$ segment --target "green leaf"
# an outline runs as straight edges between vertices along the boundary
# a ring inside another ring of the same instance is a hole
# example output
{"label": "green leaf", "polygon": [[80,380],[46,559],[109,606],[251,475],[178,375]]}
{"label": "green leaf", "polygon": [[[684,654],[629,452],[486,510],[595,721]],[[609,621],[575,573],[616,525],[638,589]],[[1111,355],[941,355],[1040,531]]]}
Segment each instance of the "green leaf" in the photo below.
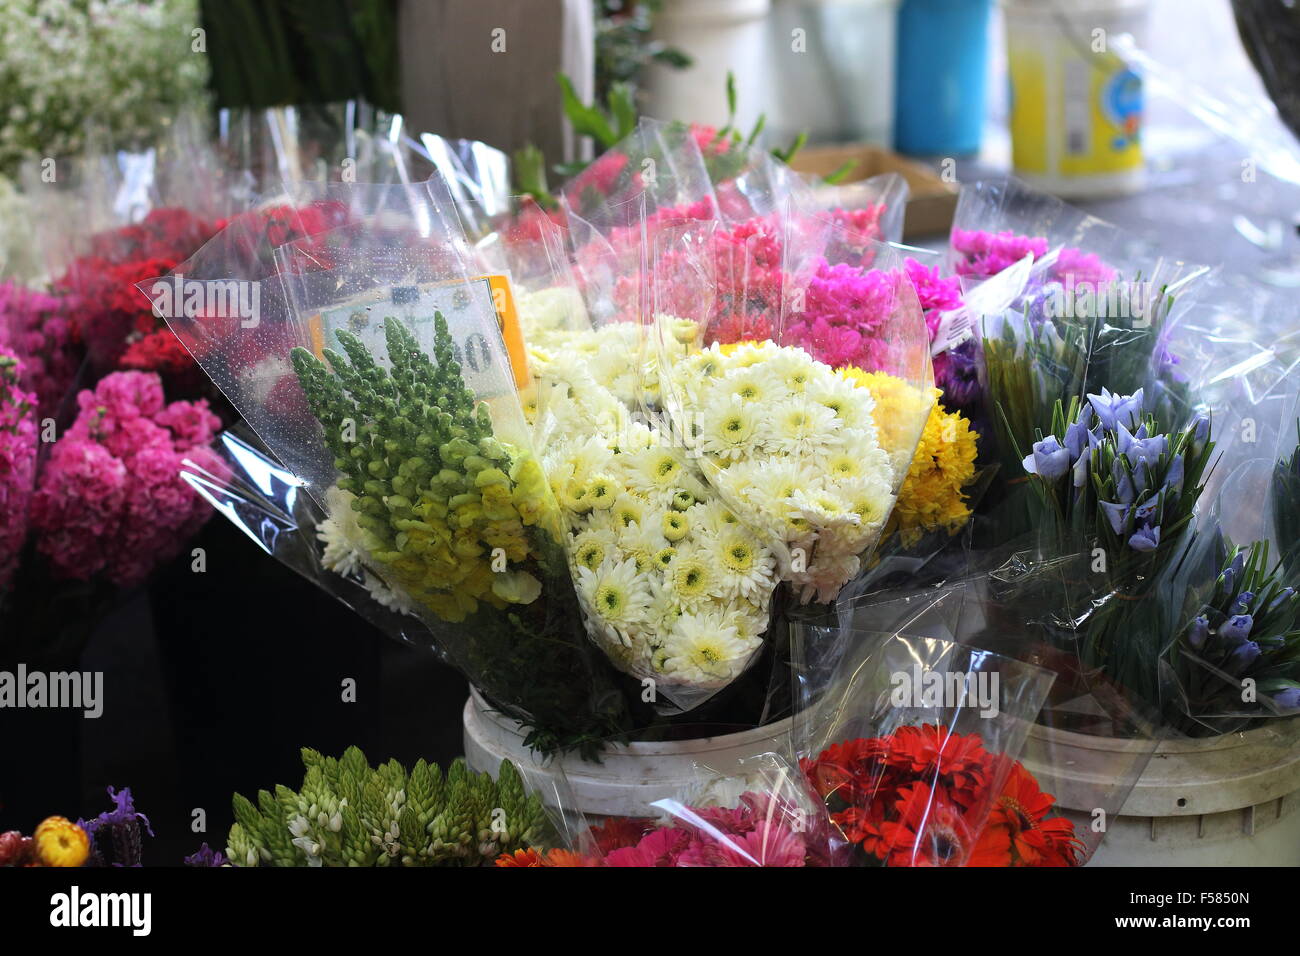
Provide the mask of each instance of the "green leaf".
{"label": "green leaf", "polygon": [[822,178],[824,182],[831,185],[835,185],[842,182],[858,168],[859,160],[850,159],[838,167],[829,174]]}
{"label": "green leaf", "polygon": [[606,149],[615,144],[619,139],[604,113],[596,106],[583,104],[577,95],[571,80],[566,74],[560,73],[557,78],[561,86],[564,112],[572,124],[577,134],[591,137]]}

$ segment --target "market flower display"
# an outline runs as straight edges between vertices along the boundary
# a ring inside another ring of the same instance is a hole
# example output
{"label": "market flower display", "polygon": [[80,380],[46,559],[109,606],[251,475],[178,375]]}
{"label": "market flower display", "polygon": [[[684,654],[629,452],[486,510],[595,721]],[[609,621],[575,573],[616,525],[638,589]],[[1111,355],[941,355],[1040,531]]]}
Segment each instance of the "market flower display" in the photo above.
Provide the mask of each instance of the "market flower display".
{"label": "market flower display", "polygon": [[192,460],[217,476],[225,473],[225,466],[209,447],[220,422],[203,401],[166,403],[159,377],[145,372],[121,372],[107,375],[96,387],[79,393],[77,419],[53,447],[32,499],[31,518],[39,552],[48,560],[56,577],[86,580],[99,576],[120,587],[137,586],[157,564],[177,556],[185,542],[210,518],[212,508],[179,477],[184,460]]}

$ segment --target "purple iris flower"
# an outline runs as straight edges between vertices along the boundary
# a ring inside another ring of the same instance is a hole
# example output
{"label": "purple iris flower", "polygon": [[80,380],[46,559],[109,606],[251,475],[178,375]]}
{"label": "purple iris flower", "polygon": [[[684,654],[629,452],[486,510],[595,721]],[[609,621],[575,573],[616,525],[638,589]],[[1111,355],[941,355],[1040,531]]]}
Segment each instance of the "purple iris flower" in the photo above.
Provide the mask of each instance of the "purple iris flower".
{"label": "purple iris flower", "polygon": [[1249,667],[1260,657],[1262,652],[1258,644],[1252,641],[1244,641],[1233,650],[1226,665],[1234,671],[1239,672]]}
{"label": "purple iris flower", "polygon": [[1160,545],[1160,526],[1149,526],[1138,529],[1128,540],[1129,547],[1139,552],[1149,552],[1154,550]]}
{"label": "purple iris flower", "polygon": [[1143,390],[1139,389],[1131,396],[1114,395],[1104,388],[1100,395],[1089,394],[1087,398],[1106,431],[1114,431],[1120,424],[1130,429],[1138,427],[1143,403]]}
{"label": "purple iris flower", "polygon": [[1236,614],[1229,618],[1219,629],[1219,635],[1229,641],[1238,642],[1244,641],[1249,637],[1253,624],[1253,617],[1248,614]]}
{"label": "purple iris flower", "polygon": [[1199,649],[1203,647],[1208,637],[1209,631],[1209,625],[1207,617],[1203,615],[1194,619],[1189,626],[1187,633],[1187,639],[1190,646],[1195,649]]}
{"label": "purple iris flower", "polygon": [[1137,493],[1136,489],[1127,469],[1117,458],[1112,465],[1112,475],[1116,488],[1116,495],[1120,501],[1129,504],[1133,503]]}
{"label": "purple iris flower", "polygon": [[1033,444],[1033,453],[1025,458],[1023,463],[1027,472],[1037,475],[1047,480],[1055,480],[1065,475],[1070,468],[1071,459],[1068,450],[1061,446],[1055,435],[1051,435]]}
{"label": "purple iris flower", "polygon": [[1129,516],[1130,506],[1126,504],[1101,501],[1099,503],[1115,534],[1122,534]]}
{"label": "purple iris flower", "polygon": [[1300,712],[1300,688],[1288,687],[1273,695],[1272,700],[1275,707],[1285,713]]}

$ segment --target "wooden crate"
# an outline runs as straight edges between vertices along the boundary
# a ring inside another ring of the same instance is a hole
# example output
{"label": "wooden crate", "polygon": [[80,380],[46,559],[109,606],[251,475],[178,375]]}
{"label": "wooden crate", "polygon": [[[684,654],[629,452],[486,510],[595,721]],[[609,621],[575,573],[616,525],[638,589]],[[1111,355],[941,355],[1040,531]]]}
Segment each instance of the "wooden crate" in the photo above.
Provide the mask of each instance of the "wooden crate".
{"label": "wooden crate", "polygon": [[829,175],[850,160],[856,161],[856,166],[844,182],[851,182],[890,172],[900,173],[910,186],[904,225],[904,241],[947,236],[956,207],[958,193],[957,184],[946,182],[930,169],[882,147],[859,144],[808,147],[796,154],[791,164],[796,171],[821,176]]}

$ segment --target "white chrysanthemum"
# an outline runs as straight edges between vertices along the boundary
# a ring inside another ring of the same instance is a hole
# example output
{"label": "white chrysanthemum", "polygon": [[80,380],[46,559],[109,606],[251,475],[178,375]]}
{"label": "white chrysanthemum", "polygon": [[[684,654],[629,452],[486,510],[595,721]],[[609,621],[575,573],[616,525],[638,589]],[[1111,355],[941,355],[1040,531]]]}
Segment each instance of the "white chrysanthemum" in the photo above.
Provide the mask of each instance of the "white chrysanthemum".
{"label": "white chrysanthemum", "polygon": [[581,531],[570,536],[570,553],[575,564],[593,570],[597,569],[607,560],[621,561],[622,557],[617,534],[614,530],[596,528],[589,525]]}
{"label": "white chrysanthemum", "polygon": [[719,571],[725,595],[754,599],[770,593],[775,585],[776,558],[757,539],[740,526],[731,526],[709,539],[699,548]]}
{"label": "white chrysanthemum", "polygon": [[808,387],[807,397],[829,409],[835,416],[841,428],[866,433],[875,441],[875,434],[873,421],[874,399],[868,389],[856,387],[853,382],[836,375],[818,376]]}
{"label": "white chrysanthemum", "polygon": [[717,535],[741,524],[740,520],[731,509],[719,497],[711,496],[691,507],[688,512],[692,520],[696,535],[702,533],[710,535]]}
{"label": "white chrysanthemum", "polygon": [[721,574],[710,562],[706,553],[699,549],[679,549],[668,569],[667,582],[678,602],[685,608],[693,608],[724,595],[724,587]]}
{"label": "white chrysanthemum", "polygon": [[715,393],[726,399],[734,397],[744,402],[762,404],[774,398],[773,377],[763,372],[761,367],[751,367],[738,368],[728,372],[718,384]]}
{"label": "white chrysanthemum", "polygon": [[684,457],[680,450],[663,446],[652,446],[628,455],[629,460],[627,473],[630,488],[640,493],[661,496],[670,495],[686,469]]}
{"label": "white chrysanthemum", "polygon": [[316,536],[323,545],[321,560],[322,566],[345,577],[356,577],[363,569],[363,532],[356,520],[356,513],[350,508],[354,495],[335,486],[331,486],[326,493],[327,516],[317,525]]}
{"label": "white chrysanthemum", "polygon": [[772,451],[784,455],[808,457],[823,449],[843,444],[844,439],[839,421],[832,410],[804,396],[797,396],[765,409],[761,434],[764,445]]}
{"label": "white chrysanthemum", "polygon": [[760,418],[757,408],[734,396],[730,400],[716,402],[705,407],[699,417],[700,432],[696,437],[696,447],[705,454],[715,456],[725,461],[738,460],[750,453],[751,447],[760,433]]}
{"label": "white chrysanthemum", "polygon": [[820,369],[828,369],[828,367],[816,362],[803,350],[795,348],[783,348],[763,360],[769,375],[784,388],[785,396],[803,394],[810,383],[814,381]]}
{"label": "white chrysanthemum", "polygon": [[616,526],[626,527],[631,524],[643,525],[647,523],[651,512],[655,510],[647,500],[632,493],[625,492],[618,494],[611,509],[611,516]]}
{"label": "white chrysanthemum", "polygon": [[743,639],[735,626],[716,610],[709,609],[702,612],[685,611],[677,620],[656,657],[666,677],[672,681],[709,686],[716,686],[731,680],[741,672],[761,642],[757,639]]}
{"label": "white chrysanthemum", "polygon": [[638,573],[633,561],[626,560],[619,562],[607,561],[594,571],[578,566],[578,589],[585,608],[605,625],[617,632],[625,644],[629,643],[628,630],[644,620],[651,595],[644,576]]}

